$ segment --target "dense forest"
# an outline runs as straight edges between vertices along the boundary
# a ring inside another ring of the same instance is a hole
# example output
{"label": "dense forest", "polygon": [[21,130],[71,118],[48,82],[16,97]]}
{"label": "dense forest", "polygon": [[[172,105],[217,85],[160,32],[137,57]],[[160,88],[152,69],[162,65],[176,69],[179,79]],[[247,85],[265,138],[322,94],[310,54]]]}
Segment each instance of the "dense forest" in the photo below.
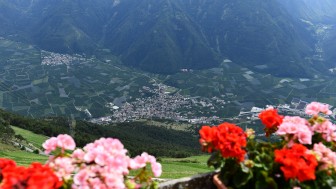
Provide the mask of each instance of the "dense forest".
{"label": "dense forest", "polygon": [[97,139],[103,137],[109,137],[118,138],[125,146],[128,149],[131,156],[137,155],[144,151],[159,157],[186,157],[200,153],[200,148],[198,144],[198,137],[187,131],[179,131],[172,129],[150,125],[149,122],[132,122],[104,125],[99,125],[84,121],[78,120],[75,121],[75,126],[70,130],[71,121],[65,118],[57,117],[44,118],[36,119],[28,118],[1,110],[0,111],[0,138],[4,141],[16,136],[10,125],[13,125],[33,132],[51,137],[66,133],[74,136],[74,138],[78,147],[82,147],[86,144],[92,142]]}

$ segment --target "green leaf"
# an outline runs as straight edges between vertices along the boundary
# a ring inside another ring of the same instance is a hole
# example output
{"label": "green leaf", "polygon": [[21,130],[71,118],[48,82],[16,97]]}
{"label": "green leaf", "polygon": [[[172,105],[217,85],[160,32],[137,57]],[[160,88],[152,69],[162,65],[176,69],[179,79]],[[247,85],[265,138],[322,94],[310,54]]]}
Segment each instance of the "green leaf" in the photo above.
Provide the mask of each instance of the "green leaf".
{"label": "green leaf", "polygon": [[217,169],[221,166],[222,162],[222,158],[220,152],[218,151],[214,151],[216,152],[213,152],[207,162],[207,164],[209,167],[212,166],[216,169]]}
{"label": "green leaf", "polygon": [[[233,179],[233,183],[235,186],[237,188],[241,187],[247,184],[250,180],[251,179],[253,178],[253,174],[251,170],[246,167],[247,169],[247,172],[244,172],[243,169],[239,169],[235,175]],[[246,170],[244,167],[245,171],[246,171]]]}
{"label": "green leaf", "polygon": [[264,164],[256,163],[255,162],[254,167],[262,168],[264,166],[262,165]]}
{"label": "green leaf", "polygon": [[265,171],[261,171],[260,174],[258,174],[257,180],[255,184],[255,188],[262,189],[278,189],[278,185],[277,184],[273,178],[268,176],[268,173]]}
{"label": "green leaf", "polygon": [[150,189],[158,189],[159,187],[159,183],[155,181],[154,181],[150,187]]}
{"label": "green leaf", "polygon": [[242,172],[247,173],[251,172],[250,171],[250,168],[245,165],[244,163],[240,163],[241,168]]}

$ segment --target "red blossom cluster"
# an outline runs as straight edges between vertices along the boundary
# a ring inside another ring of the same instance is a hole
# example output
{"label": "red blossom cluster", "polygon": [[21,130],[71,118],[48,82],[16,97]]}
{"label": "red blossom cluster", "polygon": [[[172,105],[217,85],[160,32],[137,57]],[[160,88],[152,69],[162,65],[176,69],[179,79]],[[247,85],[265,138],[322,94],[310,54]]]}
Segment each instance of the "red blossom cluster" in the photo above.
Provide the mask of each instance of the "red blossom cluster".
{"label": "red blossom cluster", "polygon": [[277,131],[278,127],[283,121],[283,116],[278,114],[277,110],[273,108],[270,108],[263,111],[259,114],[259,117],[261,121],[265,126],[266,137],[267,136],[268,136],[276,131]]}
{"label": "red blossom cluster", "polygon": [[209,126],[203,126],[199,132],[201,137],[200,142],[203,147],[203,150],[208,150],[206,151],[211,152],[214,150],[219,150],[224,158],[236,158],[239,162],[243,161],[246,153],[244,149],[247,143],[246,140],[247,136],[244,132],[240,127],[230,123],[223,123],[219,125],[211,127]]}
{"label": "red blossom cluster", "polygon": [[59,179],[54,173],[51,168],[45,165],[38,163],[33,163],[28,167],[16,166],[16,164],[13,160],[2,158],[0,158],[0,188],[3,189],[14,189],[12,188],[19,189],[56,189],[61,187],[63,183]]}
{"label": "red blossom cluster", "polygon": [[[335,172],[336,170],[336,125],[326,117],[332,113],[329,105],[316,102],[312,102],[306,106],[306,114],[313,116],[309,119],[302,118],[298,116],[285,116],[279,115],[277,110],[271,106],[259,113],[259,117],[264,126],[264,130],[267,138],[273,134],[278,137],[276,141],[270,141],[254,140],[254,131],[248,128],[245,133],[236,125],[228,123],[223,123],[216,127],[203,126],[199,132],[201,137],[200,141],[202,148],[210,153],[215,152],[215,156],[211,156],[208,163],[216,168],[221,167],[220,175],[228,188],[252,188],[261,184],[265,184],[265,188],[327,188],[334,188],[336,180]],[[250,176],[241,179],[243,184],[230,181],[241,171]],[[228,166],[226,158],[237,158],[237,164]],[[222,157],[218,157],[219,151]],[[274,162],[270,162],[273,158]]]}
{"label": "red blossom cluster", "polygon": [[286,180],[291,179],[297,179],[301,182],[309,180],[315,180],[316,176],[315,175],[315,170],[318,164],[316,157],[312,154],[310,154],[308,149],[304,146],[301,144],[295,144],[290,148],[286,148],[279,150],[275,150],[275,162],[279,163],[282,165],[280,169],[281,169],[284,174]]}

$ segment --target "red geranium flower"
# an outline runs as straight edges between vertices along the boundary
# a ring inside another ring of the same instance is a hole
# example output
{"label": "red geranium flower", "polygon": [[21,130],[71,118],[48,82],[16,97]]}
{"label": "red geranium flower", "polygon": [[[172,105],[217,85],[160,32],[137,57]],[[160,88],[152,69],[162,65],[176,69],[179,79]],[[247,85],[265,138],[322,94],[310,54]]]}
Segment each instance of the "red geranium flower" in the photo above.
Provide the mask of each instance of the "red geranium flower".
{"label": "red geranium flower", "polygon": [[6,168],[7,167],[11,167],[16,166],[16,164],[13,160],[5,158],[0,158],[0,171]]}
{"label": "red geranium flower", "polygon": [[3,178],[0,189],[14,189],[12,188],[21,189],[56,189],[61,187],[62,183],[52,170],[52,169],[45,165],[38,163],[33,163],[30,167],[14,166],[6,167],[6,169],[2,169],[2,174]]}
{"label": "red geranium flower", "polygon": [[211,142],[215,139],[216,127],[204,126],[203,126],[199,132],[202,139],[206,141],[207,142]]}
{"label": "red geranium flower", "polygon": [[243,161],[246,151],[242,148],[246,147],[246,139],[247,137],[243,130],[238,126],[228,123],[223,123],[216,127],[203,126],[200,131],[200,142],[204,149],[211,153],[214,149],[219,150],[224,158],[235,158],[239,161]]}
{"label": "red geranium flower", "polygon": [[281,168],[280,168],[284,174],[286,180],[294,178],[298,179],[301,182],[309,180],[315,180],[316,178],[315,174],[315,170],[318,164],[316,157],[312,154],[307,153],[308,149],[304,146],[301,144],[295,144],[290,148],[289,149],[285,148],[280,150],[275,150],[275,162],[282,164]]}
{"label": "red geranium flower", "polygon": [[283,118],[283,116],[279,115],[276,109],[269,109],[262,111],[259,115],[259,117],[264,125],[268,128],[278,127],[282,122]]}
{"label": "red geranium flower", "polygon": [[200,137],[200,141],[199,139],[201,146],[202,144],[203,151],[208,151],[210,154],[213,150],[213,145],[211,144],[215,143],[215,140],[217,140],[216,131],[217,133],[217,127],[203,126],[199,132],[201,139]]}
{"label": "red geranium flower", "polygon": [[266,137],[267,136],[268,136],[276,131],[278,127],[283,121],[283,116],[278,114],[277,110],[272,108],[265,110],[260,113],[259,116],[260,119],[265,126]]}
{"label": "red geranium flower", "polygon": [[240,162],[244,160],[244,155],[245,157],[246,151],[242,148],[246,147],[246,139],[247,137],[244,131],[240,127],[230,123],[223,123],[218,126],[218,134],[219,140],[216,146],[221,152],[222,156],[226,158],[231,157],[235,158]]}

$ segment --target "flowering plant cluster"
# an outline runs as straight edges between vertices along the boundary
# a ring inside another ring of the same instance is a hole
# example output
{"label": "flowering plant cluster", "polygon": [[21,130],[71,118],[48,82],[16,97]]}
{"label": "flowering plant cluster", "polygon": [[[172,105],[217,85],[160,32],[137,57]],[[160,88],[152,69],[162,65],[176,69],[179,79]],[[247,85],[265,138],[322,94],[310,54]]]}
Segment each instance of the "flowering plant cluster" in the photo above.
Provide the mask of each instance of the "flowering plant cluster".
{"label": "flowering plant cluster", "polygon": [[[239,188],[330,188],[336,187],[336,126],[326,117],[332,113],[329,109],[329,105],[316,102],[313,102],[306,106],[306,114],[312,117],[306,120],[306,119],[296,116],[283,116],[278,114],[277,110],[272,107],[268,108],[260,113],[259,117],[264,126],[265,135],[268,137],[266,141],[256,139],[252,128],[245,131],[238,126],[228,123],[223,123],[217,126],[203,126],[200,131],[200,143],[203,150],[212,154],[208,161],[208,165],[216,168],[220,168],[219,178],[226,187]],[[270,136],[276,139],[271,141]]]}
{"label": "flowering plant cluster", "polygon": [[[39,188],[46,189],[61,188],[88,189],[92,188],[103,189],[112,189],[116,188],[120,189],[127,188],[158,188],[158,183],[152,180],[153,176],[158,177],[162,174],[161,164],[157,162],[154,156],[144,153],[131,159],[127,154],[127,151],[118,139],[108,138],[102,138],[86,145],[83,149],[77,149],[74,141],[71,136],[64,134],[49,139],[42,144],[46,154],[50,154],[49,159],[45,165],[34,163],[28,168],[16,166],[14,161],[7,159],[0,159],[0,189],[10,189],[14,188],[23,189],[32,189]],[[137,170],[134,177],[127,176],[131,170]],[[151,168],[151,171],[147,169],[149,164]]]}
{"label": "flowering plant cluster", "polygon": [[55,174],[51,168],[45,165],[38,163],[32,163],[29,167],[17,166],[13,160],[2,158],[0,158],[0,181],[2,180],[0,187],[2,189],[14,189],[12,188],[23,189],[25,188],[30,189],[38,188],[45,189],[54,189],[62,187],[62,182]]}

